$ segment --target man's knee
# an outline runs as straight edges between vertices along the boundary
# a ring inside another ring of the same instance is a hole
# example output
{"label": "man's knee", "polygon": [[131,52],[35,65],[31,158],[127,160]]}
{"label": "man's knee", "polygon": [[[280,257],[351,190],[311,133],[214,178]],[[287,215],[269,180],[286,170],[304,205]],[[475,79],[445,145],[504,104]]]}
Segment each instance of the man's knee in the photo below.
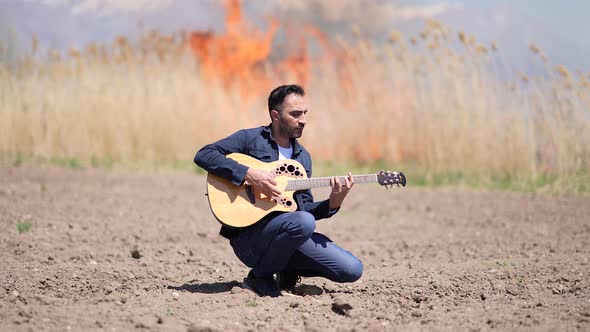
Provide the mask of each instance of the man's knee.
{"label": "man's knee", "polygon": [[338,280],[335,281],[339,282],[344,283],[356,281],[361,278],[363,271],[363,265],[361,261],[355,257],[350,257],[341,267],[340,271],[338,274]]}
{"label": "man's knee", "polygon": [[311,236],[315,230],[316,226],[316,222],[315,218],[311,213],[303,211],[296,211],[298,212],[294,212],[297,216],[297,222],[300,227],[301,227],[301,232],[305,234],[306,235]]}
{"label": "man's knee", "polygon": [[311,213],[303,211],[295,211],[297,212],[292,212],[294,219],[292,224],[291,231],[295,232],[299,235],[306,237],[311,237],[311,236],[315,230],[316,222],[315,217]]}

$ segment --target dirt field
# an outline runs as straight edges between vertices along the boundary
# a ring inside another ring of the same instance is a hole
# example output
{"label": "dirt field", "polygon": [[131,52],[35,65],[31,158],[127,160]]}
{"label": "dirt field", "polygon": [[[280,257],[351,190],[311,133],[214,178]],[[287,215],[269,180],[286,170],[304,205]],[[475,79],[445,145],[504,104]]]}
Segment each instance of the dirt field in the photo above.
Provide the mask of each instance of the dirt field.
{"label": "dirt field", "polygon": [[[410,178],[408,187],[387,192],[376,185],[356,185],[338,216],[318,222],[318,230],[362,259],[366,271],[357,283],[343,285],[316,278],[304,279],[297,290],[301,297],[261,298],[240,287],[247,270],[234,255],[226,240],[217,235],[219,226],[210,213],[205,195],[205,177],[185,173],[141,174],[118,171],[81,170],[23,166],[0,168],[0,331],[72,330],[123,331],[138,329],[165,331],[278,330],[340,331],[419,330],[481,330],[590,331],[590,199],[545,197],[526,194],[465,191],[413,189]],[[31,230],[17,233],[17,223],[30,221]],[[326,197],[328,191],[315,191],[316,199]]]}

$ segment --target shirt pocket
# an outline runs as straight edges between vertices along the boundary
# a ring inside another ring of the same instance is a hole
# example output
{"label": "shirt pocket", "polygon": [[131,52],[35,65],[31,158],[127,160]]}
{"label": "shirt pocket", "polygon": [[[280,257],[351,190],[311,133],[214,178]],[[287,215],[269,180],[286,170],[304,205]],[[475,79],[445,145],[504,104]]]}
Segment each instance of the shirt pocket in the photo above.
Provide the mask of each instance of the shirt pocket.
{"label": "shirt pocket", "polygon": [[272,152],[264,150],[250,149],[248,153],[251,156],[257,159],[266,162],[274,161],[273,160]]}

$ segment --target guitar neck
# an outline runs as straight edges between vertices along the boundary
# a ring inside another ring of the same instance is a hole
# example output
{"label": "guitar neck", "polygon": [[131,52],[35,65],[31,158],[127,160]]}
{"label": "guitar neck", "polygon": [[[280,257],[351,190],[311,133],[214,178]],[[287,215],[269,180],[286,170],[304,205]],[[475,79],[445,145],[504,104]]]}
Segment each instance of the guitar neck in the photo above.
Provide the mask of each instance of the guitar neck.
{"label": "guitar neck", "polygon": [[[315,177],[317,178],[293,179],[288,181],[285,190],[292,191],[311,189],[311,188],[328,187],[330,186],[330,181],[332,177]],[[369,174],[367,175],[354,175],[353,178],[355,183],[373,183],[378,182],[376,174]],[[338,176],[340,183],[344,183],[347,177],[345,176]]]}

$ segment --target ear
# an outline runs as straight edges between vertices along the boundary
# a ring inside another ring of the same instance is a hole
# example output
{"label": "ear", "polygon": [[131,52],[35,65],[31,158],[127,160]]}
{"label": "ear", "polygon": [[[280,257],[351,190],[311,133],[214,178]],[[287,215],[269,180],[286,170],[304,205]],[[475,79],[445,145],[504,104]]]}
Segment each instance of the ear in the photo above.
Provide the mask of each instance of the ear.
{"label": "ear", "polygon": [[271,109],[270,115],[272,120],[275,121],[273,120],[279,121],[280,115],[278,111],[273,109],[272,111]]}

